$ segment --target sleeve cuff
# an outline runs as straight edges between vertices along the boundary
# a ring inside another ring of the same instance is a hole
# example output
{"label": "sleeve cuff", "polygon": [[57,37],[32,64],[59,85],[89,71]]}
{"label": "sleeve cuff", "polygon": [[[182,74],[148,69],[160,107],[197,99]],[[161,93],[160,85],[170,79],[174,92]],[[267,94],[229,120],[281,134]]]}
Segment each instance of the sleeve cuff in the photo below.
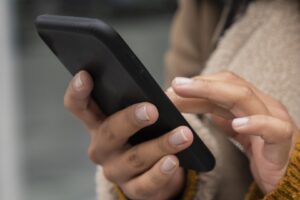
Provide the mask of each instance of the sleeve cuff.
{"label": "sleeve cuff", "polygon": [[186,183],[186,187],[185,187],[183,192],[180,198],[178,199],[186,200],[190,200],[194,199],[197,193],[199,180],[199,176],[198,172],[192,170],[188,170],[187,172]]}
{"label": "sleeve cuff", "polygon": [[[198,173],[196,171],[188,170],[187,172],[186,181],[186,185],[184,189],[182,194],[178,197],[174,199],[188,200],[193,200],[197,192],[199,179]],[[118,200],[129,200],[118,186],[115,186],[115,190],[117,194],[118,198]]]}
{"label": "sleeve cuff", "polygon": [[115,186],[115,190],[117,194],[118,200],[129,200],[118,186]]}
{"label": "sleeve cuff", "polygon": [[246,196],[245,200],[252,200],[256,199],[271,200],[283,199],[296,200],[300,199],[300,137],[296,145],[295,149],[292,154],[288,167],[286,174],[281,180],[275,190],[268,194],[264,197],[258,187],[254,183],[251,187],[249,192]]}

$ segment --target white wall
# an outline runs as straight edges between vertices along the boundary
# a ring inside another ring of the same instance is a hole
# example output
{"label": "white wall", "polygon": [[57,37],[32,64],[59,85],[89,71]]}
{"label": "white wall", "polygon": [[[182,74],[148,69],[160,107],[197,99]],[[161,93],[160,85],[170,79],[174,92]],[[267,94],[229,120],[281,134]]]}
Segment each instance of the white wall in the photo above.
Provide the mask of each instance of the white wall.
{"label": "white wall", "polygon": [[17,56],[14,55],[14,51],[12,43],[13,39],[12,32],[12,28],[14,23],[13,14],[11,6],[13,2],[12,0],[0,0],[0,78],[0,200],[20,200],[25,198],[21,196],[22,177],[20,172],[21,164],[19,150],[21,149],[19,139],[20,128],[18,108],[18,87],[17,89],[18,82],[16,66],[17,61]]}

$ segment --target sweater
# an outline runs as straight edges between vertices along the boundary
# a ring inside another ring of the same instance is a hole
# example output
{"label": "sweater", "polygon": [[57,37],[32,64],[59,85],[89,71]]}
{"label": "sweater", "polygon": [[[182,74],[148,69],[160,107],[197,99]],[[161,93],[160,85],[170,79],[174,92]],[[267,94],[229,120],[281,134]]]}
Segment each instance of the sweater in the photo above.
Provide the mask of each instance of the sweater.
{"label": "sweater", "polygon": [[[176,76],[193,76],[200,73],[209,74],[227,70],[234,72],[248,81],[264,92],[280,100],[286,107],[299,128],[300,124],[300,91],[298,87],[300,83],[299,75],[300,71],[300,16],[298,0],[258,0],[251,3],[244,14],[238,18],[219,40],[216,49],[215,45],[223,23],[222,19],[226,14],[226,8],[222,9],[220,5],[211,0],[204,0],[200,1],[194,0],[181,0],[179,9],[175,17],[172,29],[170,48],[166,55],[167,84]],[[190,171],[187,176],[187,183],[183,199],[202,199],[206,200],[215,199],[245,199],[249,200],[261,198],[268,199],[300,199],[299,195],[300,181],[299,143],[295,148],[286,174],[273,192],[263,197],[255,184],[250,185],[252,181],[247,160],[238,146],[229,141],[219,129],[206,116],[202,121],[193,115],[186,115],[187,120],[196,131],[200,137],[213,153],[217,160],[215,169],[211,172],[198,174]],[[106,180],[100,166],[97,175],[97,187],[98,199],[116,199],[125,198],[120,191],[115,188],[113,184]],[[248,187],[250,190],[247,195]]]}

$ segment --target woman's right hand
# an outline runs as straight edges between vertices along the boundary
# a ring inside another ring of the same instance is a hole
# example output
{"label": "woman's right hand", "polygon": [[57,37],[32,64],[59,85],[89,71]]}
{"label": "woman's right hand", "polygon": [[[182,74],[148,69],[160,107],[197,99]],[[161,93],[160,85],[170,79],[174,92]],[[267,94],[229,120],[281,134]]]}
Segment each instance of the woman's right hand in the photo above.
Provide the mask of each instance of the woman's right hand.
{"label": "woman's right hand", "polygon": [[137,145],[133,147],[127,144],[128,139],[139,130],[154,123],[158,118],[159,114],[155,106],[149,103],[142,103],[131,106],[108,117],[104,116],[90,96],[93,87],[93,83],[89,73],[82,71],[73,78],[66,92],[64,100],[65,107],[84,123],[90,133],[91,141],[88,152],[90,159],[95,163],[102,166],[104,174],[107,179],[120,187],[127,197],[131,199],[168,199],[177,195],[183,188],[185,178],[183,170],[179,166],[178,159],[173,155],[187,148],[192,144],[193,138],[191,130],[186,127],[180,127],[156,139]]}
{"label": "woman's right hand", "polygon": [[274,190],[286,173],[291,155],[299,136],[299,130],[284,105],[274,98],[266,94],[241,77],[230,72],[224,72],[203,76],[198,76],[191,79],[187,78],[176,78],[172,84],[172,89],[168,90],[169,97],[181,112],[199,113],[208,113],[214,117],[215,121],[223,131],[242,145],[250,162],[250,166],[253,177],[263,193],[267,194]]}

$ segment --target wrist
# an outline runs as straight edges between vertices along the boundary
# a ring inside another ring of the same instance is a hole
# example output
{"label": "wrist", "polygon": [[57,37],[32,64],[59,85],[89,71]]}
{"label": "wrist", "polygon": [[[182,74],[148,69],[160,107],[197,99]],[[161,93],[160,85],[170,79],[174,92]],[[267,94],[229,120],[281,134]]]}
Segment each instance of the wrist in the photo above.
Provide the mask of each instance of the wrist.
{"label": "wrist", "polygon": [[253,184],[245,198],[245,200],[264,199],[264,200],[283,199],[289,199],[293,200],[300,199],[300,138],[298,138],[298,142],[295,146],[294,151],[292,152],[290,160],[286,171],[284,175],[279,181],[276,185],[275,188],[264,196],[261,189],[258,189],[262,187],[257,184]]}

